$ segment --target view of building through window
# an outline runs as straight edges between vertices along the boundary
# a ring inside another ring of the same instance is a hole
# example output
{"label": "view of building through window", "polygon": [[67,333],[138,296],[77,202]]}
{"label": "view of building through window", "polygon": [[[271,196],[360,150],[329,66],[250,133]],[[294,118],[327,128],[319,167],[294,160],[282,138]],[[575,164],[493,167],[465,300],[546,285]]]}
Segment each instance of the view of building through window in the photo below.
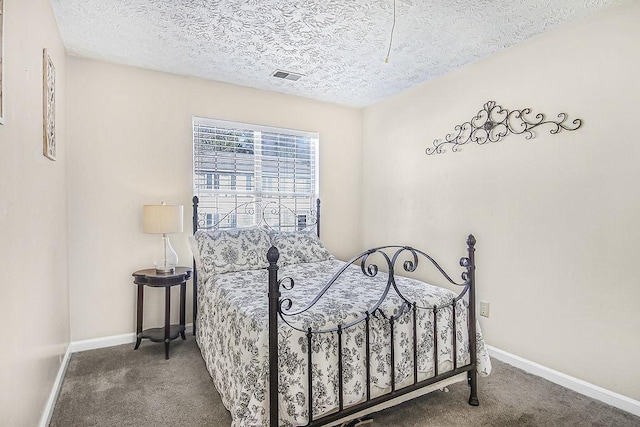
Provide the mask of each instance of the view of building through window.
{"label": "view of building through window", "polygon": [[263,220],[271,226],[284,230],[292,230],[303,227],[315,214],[315,202],[318,196],[318,149],[319,135],[315,133],[193,117],[194,170],[194,193],[199,199],[199,219],[200,227],[218,226],[222,228],[251,226]]}

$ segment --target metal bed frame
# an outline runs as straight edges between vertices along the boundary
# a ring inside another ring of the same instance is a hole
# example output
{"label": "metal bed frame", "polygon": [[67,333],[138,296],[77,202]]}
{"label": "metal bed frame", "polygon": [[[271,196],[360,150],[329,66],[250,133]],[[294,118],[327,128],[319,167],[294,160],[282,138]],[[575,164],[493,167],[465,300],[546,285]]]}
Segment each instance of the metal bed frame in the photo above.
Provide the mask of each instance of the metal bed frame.
{"label": "metal bed frame", "polygon": [[[382,246],[367,250],[348,261],[325,285],[315,298],[302,309],[292,311],[293,301],[282,297],[280,289],[291,290],[296,285],[291,277],[278,278],[278,265],[279,253],[277,247],[271,247],[267,254],[268,265],[269,343],[269,384],[270,426],[278,426],[279,414],[278,329],[280,320],[289,327],[305,333],[307,341],[307,366],[311,367],[313,363],[311,344],[314,334],[337,334],[338,359],[338,411],[313,419],[313,369],[307,369],[308,391],[308,426],[319,426],[328,425],[370,409],[376,406],[466,372],[470,390],[469,405],[478,406],[476,365],[477,361],[475,284],[475,236],[469,235],[466,241],[468,256],[460,258],[460,264],[465,270],[462,274],[462,283],[455,282],[434,259],[424,252],[409,246]],[[305,312],[313,307],[351,264],[359,264],[364,276],[375,277],[380,269],[377,264],[368,261],[373,254],[379,254],[386,264],[388,275],[387,284],[376,303],[355,320],[332,328],[314,330],[310,328],[303,330],[293,325],[288,319]],[[437,312],[441,310],[452,310],[453,326],[453,368],[445,372],[438,372],[438,342],[434,339],[434,376],[418,382],[417,354],[418,342],[416,323],[418,309],[433,312],[433,337],[437,336]],[[398,269],[396,264],[408,256],[400,268],[409,273],[416,271],[421,257],[428,261],[452,284],[464,288],[451,302],[440,306],[424,307],[407,299],[396,284],[395,273]],[[364,323],[365,335],[364,351],[366,374],[366,395],[364,401],[345,407],[343,400],[344,390],[343,386],[342,337],[344,331]],[[389,391],[376,397],[371,397],[371,376],[370,321],[372,317],[382,318],[389,322],[390,332],[391,387]],[[394,322],[404,315],[412,316],[413,383],[397,389],[395,375]],[[456,347],[456,317],[461,309],[456,309],[456,302],[468,295],[467,320],[469,347],[469,363],[458,367]],[[380,308],[392,287],[403,302],[394,315],[385,315]],[[194,265],[193,283],[194,287],[193,304],[194,315],[193,328],[195,336],[197,307],[197,273]],[[198,196],[193,198],[193,231],[198,231]],[[318,237],[320,237],[320,202],[318,198],[315,215],[315,224]],[[236,207],[233,212],[240,208],[247,209],[246,204]],[[282,208],[279,204],[272,212]],[[263,213],[260,221],[266,221]]]}

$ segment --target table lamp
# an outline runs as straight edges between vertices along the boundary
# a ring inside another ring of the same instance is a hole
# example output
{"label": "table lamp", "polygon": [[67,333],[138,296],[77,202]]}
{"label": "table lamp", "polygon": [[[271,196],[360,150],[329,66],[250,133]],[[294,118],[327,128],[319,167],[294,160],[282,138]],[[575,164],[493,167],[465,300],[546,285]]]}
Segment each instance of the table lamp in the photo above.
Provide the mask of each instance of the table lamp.
{"label": "table lamp", "polygon": [[178,261],[177,255],[171,244],[167,234],[172,233],[181,233],[183,230],[183,205],[168,205],[163,202],[159,205],[143,205],[143,233],[162,234],[163,243],[162,250],[158,253],[154,259],[154,264],[157,273],[161,273],[166,274],[174,272]]}

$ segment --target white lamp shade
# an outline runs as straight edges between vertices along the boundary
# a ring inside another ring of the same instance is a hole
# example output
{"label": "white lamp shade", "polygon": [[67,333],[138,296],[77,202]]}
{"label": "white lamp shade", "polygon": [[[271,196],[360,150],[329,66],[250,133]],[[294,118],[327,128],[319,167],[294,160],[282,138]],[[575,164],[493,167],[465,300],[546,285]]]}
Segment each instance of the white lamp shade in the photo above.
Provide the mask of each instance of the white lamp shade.
{"label": "white lamp shade", "polygon": [[175,233],[181,233],[183,230],[183,205],[143,205],[143,232],[146,233],[162,234]]}

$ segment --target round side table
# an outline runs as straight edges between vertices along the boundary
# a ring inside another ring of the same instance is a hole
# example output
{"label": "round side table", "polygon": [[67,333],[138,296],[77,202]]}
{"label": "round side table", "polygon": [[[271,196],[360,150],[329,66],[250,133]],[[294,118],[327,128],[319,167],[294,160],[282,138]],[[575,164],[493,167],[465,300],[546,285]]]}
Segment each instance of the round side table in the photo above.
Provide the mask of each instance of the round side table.
{"label": "round side table", "polygon": [[[169,359],[169,342],[181,335],[182,340],[186,339],[185,334],[185,309],[186,283],[191,277],[192,269],[187,267],[176,267],[174,273],[157,273],[154,268],[141,270],[137,271],[132,274],[134,278],[134,283],[138,285],[137,294],[137,319],[136,342],[134,350],[138,348],[143,339],[148,339],[154,342],[164,342],[165,348],[165,359]],[[161,287],[165,288],[165,324],[163,328],[153,328],[142,330],[143,322],[144,290],[144,286],[155,287]],[[180,325],[170,325],[171,292],[171,288],[176,285],[180,285]]]}

